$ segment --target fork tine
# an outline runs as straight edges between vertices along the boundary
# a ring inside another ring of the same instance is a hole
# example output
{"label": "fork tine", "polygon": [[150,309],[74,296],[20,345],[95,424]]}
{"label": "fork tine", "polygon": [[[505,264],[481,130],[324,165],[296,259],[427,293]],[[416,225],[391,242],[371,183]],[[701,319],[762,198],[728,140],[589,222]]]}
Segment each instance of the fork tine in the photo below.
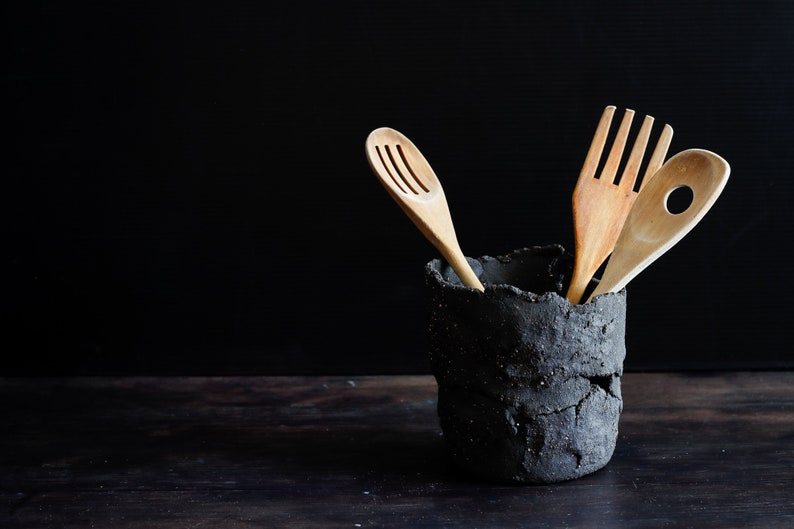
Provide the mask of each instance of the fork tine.
{"label": "fork tine", "polygon": [[654,121],[653,117],[646,115],[640,130],[638,133],[623,172],[620,178],[619,187],[626,193],[633,191],[639,170],[649,138],[651,129]]}
{"label": "fork tine", "polygon": [[673,128],[668,124],[666,124],[661,133],[654,151],[650,159],[640,185],[640,190],[662,166],[673,135]]}
{"label": "fork tine", "polygon": [[600,160],[610,126],[616,107],[610,105],[604,109],[593,138],[580,174],[580,178],[592,178],[595,176],[599,161]]}
{"label": "fork tine", "polygon": [[634,111],[630,109],[626,109],[618,131],[614,140],[612,148],[599,178],[601,180],[609,183],[613,183],[616,175],[618,166],[620,162],[634,115]]}

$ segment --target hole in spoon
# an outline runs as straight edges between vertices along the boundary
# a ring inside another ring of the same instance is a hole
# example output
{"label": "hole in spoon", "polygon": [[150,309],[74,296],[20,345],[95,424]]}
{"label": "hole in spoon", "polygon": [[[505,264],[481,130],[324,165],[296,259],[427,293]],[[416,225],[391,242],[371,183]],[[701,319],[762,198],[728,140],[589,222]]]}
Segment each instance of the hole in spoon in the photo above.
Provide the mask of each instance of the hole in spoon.
{"label": "hole in spoon", "polygon": [[686,211],[692,203],[694,196],[692,189],[688,186],[682,185],[671,190],[668,194],[666,200],[666,207],[668,212],[674,215],[680,214]]}

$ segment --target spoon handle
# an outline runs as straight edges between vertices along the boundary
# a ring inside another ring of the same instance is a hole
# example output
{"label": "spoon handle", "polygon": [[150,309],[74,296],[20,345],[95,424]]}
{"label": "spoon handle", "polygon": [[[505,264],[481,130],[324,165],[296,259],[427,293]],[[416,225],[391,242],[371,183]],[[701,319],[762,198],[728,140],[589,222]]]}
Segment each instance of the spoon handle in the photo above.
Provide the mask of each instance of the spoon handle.
{"label": "spoon handle", "polygon": [[[619,291],[638,274],[687,234],[705,215],[716,201],[728,180],[731,168],[726,161],[715,153],[700,149],[689,149],[670,158],[639,193],[621,231],[602,278],[586,302],[603,293]],[[692,202],[684,212],[673,214],[667,209],[669,194],[679,187],[690,187],[693,195]]]}
{"label": "spoon handle", "polygon": [[387,191],[425,237],[439,252],[456,273],[463,284],[484,292],[484,287],[480,280],[469,264],[458,242],[448,205],[443,190],[440,186],[433,191],[432,201],[426,202],[410,200],[405,194],[393,192],[391,188],[387,185]]}
{"label": "spoon handle", "polygon": [[484,287],[466,259],[460,248],[443,247],[437,244],[437,248],[459,277],[464,285],[475,288],[480,291],[484,291]]}

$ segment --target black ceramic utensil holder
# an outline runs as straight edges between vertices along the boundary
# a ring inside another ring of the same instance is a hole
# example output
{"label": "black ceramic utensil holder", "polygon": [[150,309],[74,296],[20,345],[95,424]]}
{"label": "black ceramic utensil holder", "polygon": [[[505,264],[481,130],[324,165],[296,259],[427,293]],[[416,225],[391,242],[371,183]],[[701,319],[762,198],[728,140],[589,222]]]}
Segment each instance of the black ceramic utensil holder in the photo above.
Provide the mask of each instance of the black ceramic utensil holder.
{"label": "black ceramic utensil holder", "polygon": [[573,257],[559,245],[522,248],[500,258],[487,256],[469,260],[487,288],[484,293],[462,285],[452,269],[437,258],[426,265],[425,274],[429,297],[429,339],[431,367],[438,384],[438,413],[447,449],[456,466],[470,475],[486,480],[517,483],[553,483],[577,478],[605,467],[615,450],[622,403],[620,384],[625,354],[626,291],[602,295],[585,305],[572,304],[563,296]]}

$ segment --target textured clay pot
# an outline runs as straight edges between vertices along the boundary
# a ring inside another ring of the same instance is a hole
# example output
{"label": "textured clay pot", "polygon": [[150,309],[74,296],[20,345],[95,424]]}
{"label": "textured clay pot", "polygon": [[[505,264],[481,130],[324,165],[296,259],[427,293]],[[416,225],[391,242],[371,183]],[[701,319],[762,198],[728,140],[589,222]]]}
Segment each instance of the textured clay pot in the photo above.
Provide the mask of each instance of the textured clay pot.
{"label": "textured clay pot", "polygon": [[468,259],[486,288],[484,293],[462,285],[452,269],[437,258],[426,265],[425,275],[429,296],[429,337],[431,366],[438,385],[438,413],[447,449],[456,466],[471,476],[491,481],[518,483],[552,483],[578,478],[606,466],[614,453],[622,404],[620,386],[625,350],[626,291],[599,296],[587,305],[570,304],[564,296],[574,258],[559,245],[519,249],[505,256]]}

